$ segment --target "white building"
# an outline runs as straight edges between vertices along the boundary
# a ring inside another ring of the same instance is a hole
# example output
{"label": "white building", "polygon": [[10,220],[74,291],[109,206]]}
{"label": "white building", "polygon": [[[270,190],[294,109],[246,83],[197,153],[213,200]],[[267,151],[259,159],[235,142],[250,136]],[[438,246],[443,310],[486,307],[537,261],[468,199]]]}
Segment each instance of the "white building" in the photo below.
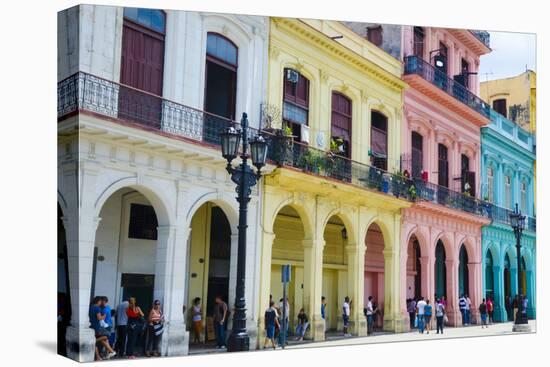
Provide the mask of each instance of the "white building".
{"label": "white building", "polygon": [[[71,323],[66,335],[68,356],[79,361],[93,360],[95,340],[88,316],[90,298],[96,295],[107,296],[112,307],[128,296],[135,296],[142,309],[149,310],[153,298],[161,301],[166,321],[162,350],[163,355],[186,355],[189,345],[189,312],[182,313],[184,304],[189,309],[192,298],[201,297],[207,315],[215,294],[221,294],[232,309],[235,297],[238,207],[234,185],[225,169],[225,162],[218,147],[218,131],[247,112],[252,127],[258,127],[261,105],[266,95],[268,24],[266,17],[81,5],[58,13],[58,200],[62,222],[60,240],[60,276],[60,293],[70,289]],[[258,185],[249,206],[246,278],[247,323],[252,347],[256,345],[256,332],[260,309],[258,302],[260,251],[260,208]]]}

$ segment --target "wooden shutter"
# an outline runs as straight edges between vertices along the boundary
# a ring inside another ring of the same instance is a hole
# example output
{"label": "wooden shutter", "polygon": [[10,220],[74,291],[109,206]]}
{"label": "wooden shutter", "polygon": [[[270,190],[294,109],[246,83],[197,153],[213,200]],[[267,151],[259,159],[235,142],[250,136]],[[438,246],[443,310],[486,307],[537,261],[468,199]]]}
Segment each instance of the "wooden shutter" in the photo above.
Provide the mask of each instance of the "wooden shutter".
{"label": "wooden shutter", "polygon": [[351,145],[352,123],[352,101],[345,96],[337,92],[332,92],[331,133],[332,137],[342,137],[344,140],[347,148],[345,154],[349,158],[351,155]]}

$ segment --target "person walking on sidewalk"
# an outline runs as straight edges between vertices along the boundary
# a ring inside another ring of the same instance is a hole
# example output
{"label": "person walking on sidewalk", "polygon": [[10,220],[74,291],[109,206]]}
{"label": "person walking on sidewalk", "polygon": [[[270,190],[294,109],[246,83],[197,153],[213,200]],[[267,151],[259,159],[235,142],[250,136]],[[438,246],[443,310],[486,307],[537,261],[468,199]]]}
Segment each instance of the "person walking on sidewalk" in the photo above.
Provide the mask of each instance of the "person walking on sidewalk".
{"label": "person walking on sidewalk", "polygon": [[464,327],[467,323],[466,314],[466,299],[464,295],[465,294],[462,294],[459,300],[459,307],[462,318],[462,324]]}
{"label": "person walking on sidewalk", "polygon": [[373,297],[369,295],[367,304],[365,309],[364,312],[367,319],[367,332],[369,336],[373,333],[374,319],[374,314],[375,312],[373,302]]}
{"label": "person walking on sidewalk", "polygon": [[427,304],[422,295],[417,303],[417,308],[416,310],[417,314],[418,326],[419,332],[423,334],[424,332],[424,328],[425,316],[424,318],[425,312],[425,308]]}
{"label": "person walking on sidewalk", "polygon": [[441,301],[442,300],[438,300],[436,303],[435,311],[437,326],[437,330],[436,334],[440,334],[439,333],[443,334],[443,328],[445,312],[445,307]]}
{"label": "person walking on sidewalk", "polygon": [[415,325],[416,309],[416,300],[414,299],[409,299],[409,301],[407,304],[407,312],[409,313],[410,323],[410,328],[411,330],[414,329]]}
{"label": "person walking on sidewalk", "polygon": [[147,325],[147,335],[145,353],[146,357],[152,357],[150,356],[160,357],[160,348],[159,348],[162,336],[164,325],[164,318],[159,300],[155,300],[153,303],[153,307],[150,311],[148,316]]}
{"label": "person walking on sidewalk", "polygon": [[466,321],[466,325],[470,325],[471,321],[470,323],[471,313],[472,303],[468,295],[469,294],[465,294],[466,305],[465,309]]}
{"label": "person walking on sidewalk", "polygon": [[430,304],[430,300],[428,300],[426,301],[426,305],[424,308],[424,316],[425,322],[424,320],[425,326],[425,328],[427,332],[428,335],[430,330],[432,315],[432,305]]}
{"label": "person walking on sidewalk", "polygon": [[487,304],[488,318],[488,324],[490,324],[494,321],[493,320],[494,304],[492,298],[488,298],[486,304]]}
{"label": "person walking on sidewalk", "polygon": [[199,344],[201,343],[202,325],[202,312],[201,301],[200,297],[196,297],[193,301],[193,305],[191,310],[192,314],[193,329],[194,339],[194,343]]}
{"label": "person walking on sidewalk", "polygon": [[487,304],[485,299],[483,299],[481,304],[480,304],[478,309],[479,309],[481,320],[481,328],[488,328],[487,320],[488,316],[488,311]]}
{"label": "person walking on sidewalk", "polygon": [[126,350],[127,335],[127,331],[128,317],[127,312],[129,304],[128,300],[125,300],[118,305],[116,309],[116,317],[115,321],[116,327],[116,341],[115,345],[117,354],[121,357],[125,356]]}
{"label": "person walking on sidewalk", "polygon": [[271,342],[273,349],[276,349],[275,334],[275,327],[279,327],[278,314],[276,308],[273,306],[275,305],[274,301],[270,300],[269,306],[264,315],[266,333],[266,337],[264,343],[264,349],[266,348],[269,342]]}
{"label": "person walking on sidewalk", "polygon": [[326,304],[327,304],[325,296],[322,296],[321,299],[321,315],[323,322],[324,332],[326,335],[326,329],[327,331],[326,324]]}
{"label": "person walking on sidewalk", "polygon": [[226,303],[222,299],[221,295],[217,295],[215,298],[214,313],[213,319],[214,323],[217,347],[219,349],[225,349],[226,347],[225,328],[225,324],[228,311],[228,307]]}

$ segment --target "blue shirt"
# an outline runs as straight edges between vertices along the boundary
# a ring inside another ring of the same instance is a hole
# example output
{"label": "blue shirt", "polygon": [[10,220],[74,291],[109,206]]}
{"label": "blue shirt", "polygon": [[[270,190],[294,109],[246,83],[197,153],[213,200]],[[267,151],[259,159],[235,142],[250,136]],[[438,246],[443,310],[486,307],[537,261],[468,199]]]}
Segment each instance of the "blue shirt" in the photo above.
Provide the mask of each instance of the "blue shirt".
{"label": "blue shirt", "polygon": [[322,319],[325,319],[325,309],[326,305],[325,304],[321,304],[321,313]]}
{"label": "blue shirt", "polygon": [[431,316],[432,314],[432,306],[430,305],[426,305],[424,308],[424,314],[427,316]]}
{"label": "blue shirt", "polygon": [[113,325],[112,319],[111,316],[111,309],[109,305],[106,305],[102,310],[102,315],[105,315],[105,321],[108,325],[112,327]]}
{"label": "blue shirt", "polygon": [[99,321],[97,318],[97,313],[101,313],[102,312],[100,307],[96,305],[91,305],[89,315],[91,327],[95,330],[97,330],[100,328]]}

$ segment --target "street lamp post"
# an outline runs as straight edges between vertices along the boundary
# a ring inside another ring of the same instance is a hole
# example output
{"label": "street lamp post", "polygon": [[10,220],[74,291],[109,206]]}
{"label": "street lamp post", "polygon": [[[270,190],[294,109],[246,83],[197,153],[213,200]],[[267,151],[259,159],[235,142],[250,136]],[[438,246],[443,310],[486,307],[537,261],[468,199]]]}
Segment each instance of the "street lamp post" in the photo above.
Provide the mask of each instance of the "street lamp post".
{"label": "street lamp post", "polygon": [[[240,131],[234,127],[229,127],[221,133],[221,141],[222,155],[227,161],[227,171],[231,176],[231,180],[236,184],[237,200],[239,204],[237,271],[237,279],[233,323],[232,330],[228,340],[228,351],[232,352],[249,350],[249,337],[247,333],[246,326],[245,281],[246,255],[247,213],[247,207],[250,200],[251,189],[261,177],[261,168],[265,165],[267,156],[267,144],[263,137],[258,135],[249,144],[248,137],[248,123],[247,114],[243,112]],[[241,163],[237,167],[233,167],[232,162],[239,154],[241,139],[242,139]],[[247,163],[249,156],[247,150],[250,145],[252,164],[257,168],[256,173]]]}
{"label": "street lamp post", "polygon": [[511,226],[514,232],[516,239],[517,265],[517,287],[518,291],[517,300],[518,307],[513,328],[513,332],[529,332],[530,330],[526,313],[523,309],[523,295],[525,291],[522,289],[521,272],[521,239],[523,230],[525,226],[525,221],[526,217],[522,215],[518,208],[518,204],[516,203],[514,211],[509,214]]}

